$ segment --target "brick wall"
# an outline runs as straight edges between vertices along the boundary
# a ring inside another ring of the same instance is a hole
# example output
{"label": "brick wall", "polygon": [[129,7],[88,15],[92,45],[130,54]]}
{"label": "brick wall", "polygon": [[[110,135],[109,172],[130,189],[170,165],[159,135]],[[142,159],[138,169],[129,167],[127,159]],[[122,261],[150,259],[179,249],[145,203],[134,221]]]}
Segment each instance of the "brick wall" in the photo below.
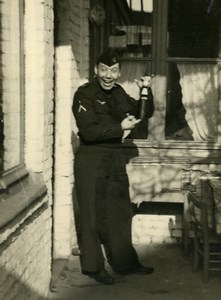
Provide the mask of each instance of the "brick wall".
{"label": "brick wall", "polygon": [[46,204],[34,212],[33,210],[31,217],[21,224],[19,224],[19,228],[0,246],[1,259],[0,260],[0,300],[23,300],[28,299],[32,300],[39,299],[41,296],[46,298],[49,289],[51,269],[51,214]]}
{"label": "brick wall", "polygon": [[[4,238],[0,245],[0,299],[9,300],[42,299],[47,297],[51,278],[52,221],[51,205],[52,203],[52,171],[53,123],[53,78],[54,54],[53,29],[54,25],[53,20],[53,0],[38,0],[32,1],[26,0],[25,5],[24,25],[25,55],[25,143],[25,151],[24,156],[27,169],[36,173],[42,173],[44,181],[47,187],[47,195],[37,201],[30,207],[25,210],[22,218],[20,214],[7,226],[1,229],[1,233]],[[3,11],[0,12],[3,15],[11,12]]]}
{"label": "brick wall", "polygon": [[132,228],[132,239],[134,244],[140,244],[163,243],[173,243],[181,240],[182,234],[182,214],[171,213],[171,215],[165,215],[162,213],[158,215],[156,214],[147,214],[149,215],[140,214],[136,215],[133,219]]}
{"label": "brick wall", "polygon": [[54,258],[68,257],[72,248],[76,243],[76,236],[74,222],[72,197],[73,181],[73,161],[74,157],[73,152],[75,149],[77,141],[76,132],[76,128],[71,108],[74,94],[79,85],[87,80],[89,71],[89,31],[87,18],[89,6],[89,0],[62,0],[56,2],[55,13],[56,18],[55,21],[56,26],[55,31],[56,40],[55,57],[56,61],[55,70],[56,101],[55,140],[55,162],[54,217]]}

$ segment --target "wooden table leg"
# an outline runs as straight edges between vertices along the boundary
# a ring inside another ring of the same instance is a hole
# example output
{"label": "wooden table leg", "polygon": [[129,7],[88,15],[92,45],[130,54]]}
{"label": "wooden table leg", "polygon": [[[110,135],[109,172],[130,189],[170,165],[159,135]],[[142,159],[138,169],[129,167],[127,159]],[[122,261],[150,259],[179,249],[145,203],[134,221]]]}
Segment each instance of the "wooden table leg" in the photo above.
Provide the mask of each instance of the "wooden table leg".
{"label": "wooden table leg", "polygon": [[182,236],[182,247],[183,245],[184,254],[187,255],[189,250],[189,219],[188,208],[188,204],[187,193],[189,192],[187,192],[183,194],[184,198],[183,207],[183,213]]}

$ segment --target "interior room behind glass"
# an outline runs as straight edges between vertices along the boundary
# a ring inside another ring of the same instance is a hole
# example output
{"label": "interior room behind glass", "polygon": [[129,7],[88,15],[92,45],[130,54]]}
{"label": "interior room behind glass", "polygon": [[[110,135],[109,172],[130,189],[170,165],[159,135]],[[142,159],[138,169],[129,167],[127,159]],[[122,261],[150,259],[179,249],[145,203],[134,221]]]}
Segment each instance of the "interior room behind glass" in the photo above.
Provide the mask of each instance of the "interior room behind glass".
{"label": "interior room behind glass", "polygon": [[194,1],[188,0],[183,1],[179,0],[170,0],[168,10],[167,54],[168,60],[167,69],[168,87],[166,117],[165,135],[167,139],[206,141],[215,141],[217,137],[218,113],[218,86],[217,81],[218,71],[216,68],[217,59],[220,59],[221,49],[221,1],[214,0],[210,1],[206,0],[198,0]]}

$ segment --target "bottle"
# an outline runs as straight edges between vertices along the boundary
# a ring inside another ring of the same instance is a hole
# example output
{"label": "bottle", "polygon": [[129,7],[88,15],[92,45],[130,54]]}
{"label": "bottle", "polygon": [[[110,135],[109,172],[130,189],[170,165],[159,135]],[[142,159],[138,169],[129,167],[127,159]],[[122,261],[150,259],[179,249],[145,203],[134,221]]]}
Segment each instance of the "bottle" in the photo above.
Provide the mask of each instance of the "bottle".
{"label": "bottle", "polygon": [[148,97],[148,89],[147,87],[143,87],[141,91],[141,95],[140,97],[141,101],[140,114],[140,119],[143,119],[145,115],[146,108]]}

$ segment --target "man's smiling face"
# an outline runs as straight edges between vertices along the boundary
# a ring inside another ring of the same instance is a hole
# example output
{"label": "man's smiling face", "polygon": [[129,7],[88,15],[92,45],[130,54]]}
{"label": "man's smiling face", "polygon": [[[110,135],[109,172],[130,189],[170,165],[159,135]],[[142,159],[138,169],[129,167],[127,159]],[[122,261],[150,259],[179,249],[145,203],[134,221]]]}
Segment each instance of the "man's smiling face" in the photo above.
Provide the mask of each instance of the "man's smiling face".
{"label": "man's smiling face", "polygon": [[120,67],[119,63],[113,64],[112,66],[108,66],[100,62],[99,63],[99,64],[95,66],[95,73],[102,88],[106,90],[111,90],[115,84],[117,80],[120,76],[121,75],[120,71]]}

